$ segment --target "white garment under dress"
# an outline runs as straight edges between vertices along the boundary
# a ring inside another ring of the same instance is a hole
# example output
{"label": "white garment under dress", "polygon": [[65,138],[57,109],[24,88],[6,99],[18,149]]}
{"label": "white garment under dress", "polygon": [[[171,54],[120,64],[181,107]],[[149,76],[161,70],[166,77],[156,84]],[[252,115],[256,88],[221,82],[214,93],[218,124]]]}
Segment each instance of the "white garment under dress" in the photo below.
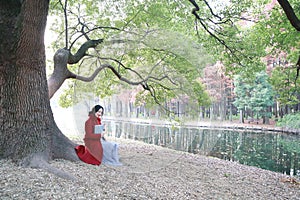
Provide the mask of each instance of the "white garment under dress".
{"label": "white garment under dress", "polygon": [[114,142],[108,141],[102,138],[101,137],[101,141],[103,149],[103,153],[102,164],[105,164],[115,166],[121,166],[122,164],[119,160],[118,150],[119,144]]}

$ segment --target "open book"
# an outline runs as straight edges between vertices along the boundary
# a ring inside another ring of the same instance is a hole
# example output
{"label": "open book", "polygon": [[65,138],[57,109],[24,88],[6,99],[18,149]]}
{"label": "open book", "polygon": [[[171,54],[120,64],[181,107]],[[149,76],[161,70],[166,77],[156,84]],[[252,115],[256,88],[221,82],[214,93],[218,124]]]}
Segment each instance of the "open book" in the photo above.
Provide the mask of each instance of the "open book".
{"label": "open book", "polygon": [[104,130],[104,125],[95,125],[94,132],[96,134],[102,134]]}

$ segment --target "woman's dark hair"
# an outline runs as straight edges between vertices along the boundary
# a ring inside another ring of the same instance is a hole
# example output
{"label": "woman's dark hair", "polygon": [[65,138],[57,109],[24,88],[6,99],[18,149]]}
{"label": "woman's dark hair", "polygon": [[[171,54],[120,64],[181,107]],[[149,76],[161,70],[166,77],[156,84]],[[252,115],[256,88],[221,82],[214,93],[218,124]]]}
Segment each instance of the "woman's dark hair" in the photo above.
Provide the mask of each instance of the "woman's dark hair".
{"label": "woman's dark hair", "polygon": [[89,113],[90,114],[94,114],[100,110],[101,108],[102,110],[102,116],[104,113],[104,108],[100,105],[95,105]]}

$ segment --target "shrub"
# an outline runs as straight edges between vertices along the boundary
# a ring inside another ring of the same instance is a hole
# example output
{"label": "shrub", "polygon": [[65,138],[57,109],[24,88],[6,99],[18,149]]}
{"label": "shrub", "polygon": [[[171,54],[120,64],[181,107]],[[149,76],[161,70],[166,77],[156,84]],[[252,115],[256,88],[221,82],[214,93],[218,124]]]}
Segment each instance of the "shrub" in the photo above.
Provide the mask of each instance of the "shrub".
{"label": "shrub", "polygon": [[281,127],[285,127],[292,128],[300,129],[300,112],[296,113],[286,115],[281,119],[279,119],[276,125]]}

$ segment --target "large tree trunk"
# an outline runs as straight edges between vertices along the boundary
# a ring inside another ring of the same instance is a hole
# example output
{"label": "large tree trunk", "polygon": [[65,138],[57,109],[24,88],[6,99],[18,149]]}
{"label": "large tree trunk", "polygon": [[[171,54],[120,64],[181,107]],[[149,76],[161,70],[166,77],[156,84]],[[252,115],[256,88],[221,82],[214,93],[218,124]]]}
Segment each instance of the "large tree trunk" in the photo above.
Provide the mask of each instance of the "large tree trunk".
{"label": "large tree trunk", "polygon": [[36,167],[43,167],[50,160],[56,158],[63,158],[71,160],[79,160],[74,150],[75,144],[65,137],[56,126],[50,104],[47,86],[45,57],[44,34],[47,18],[49,0],[28,0],[24,1],[14,0],[1,1],[0,6],[1,47],[0,51],[0,126],[0,158],[10,158],[17,161],[22,161],[23,164]]}

